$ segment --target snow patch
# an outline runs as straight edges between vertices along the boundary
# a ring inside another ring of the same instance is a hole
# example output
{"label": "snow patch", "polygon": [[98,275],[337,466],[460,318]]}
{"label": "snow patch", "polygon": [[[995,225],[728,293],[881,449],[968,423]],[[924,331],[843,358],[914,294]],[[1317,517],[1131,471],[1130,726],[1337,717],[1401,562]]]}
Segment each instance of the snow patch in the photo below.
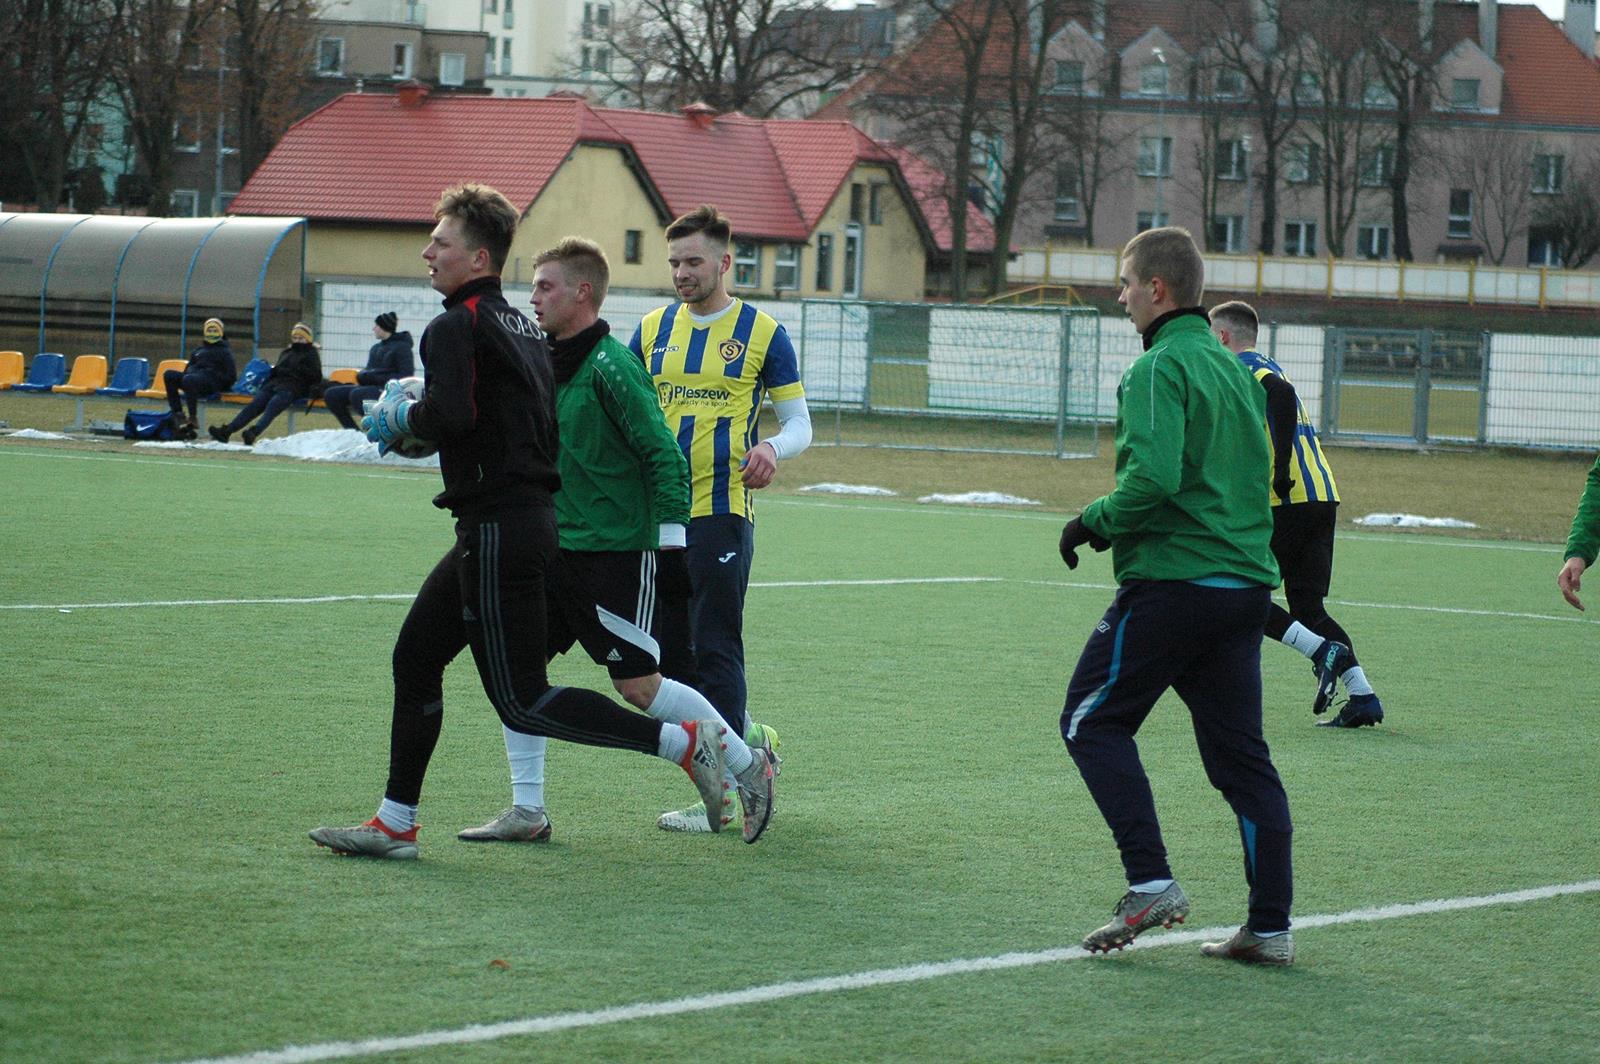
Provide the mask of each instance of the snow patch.
{"label": "snow patch", "polygon": [[969,492],[958,494],[937,493],[919,497],[917,501],[921,503],[935,503],[969,505],[1024,505],[1037,506],[1042,504],[1038,501],[997,492]]}
{"label": "snow patch", "polygon": [[259,454],[308,460],[410,467],[439,468],[438,455],[413,461],[394,453],[379,456],[377,445],[367,440],[361,432],[347,429],[303,431],[286,437],[276,437],[259,440],[252,448],[236,443],[223,444],[213,441],[142,441],[134,446],[165,448],[237,451],[249,451]]}
{"label": "snow patch", "polygon": [[835,482],[825,482],[801,487],[799,491],[848,495],[881,496],[896,496],[896,492],[882,487],[866,485],[854,485]]}
{"label": "snow patch", "polygon": [[6,434],[10,437],[17,439],[52,440],[68,440],[74,438],[67,434],[30,429],[21,429]]}
{"label": "snow patch", "polygon": [[1394,513],[1373,513],[1353,520],[1354,525],[1413,528],[1425,527],[1434,528],[1474,528],[1478,527],[1475,523],[1453,518],[1433,518],[1410,514]]}

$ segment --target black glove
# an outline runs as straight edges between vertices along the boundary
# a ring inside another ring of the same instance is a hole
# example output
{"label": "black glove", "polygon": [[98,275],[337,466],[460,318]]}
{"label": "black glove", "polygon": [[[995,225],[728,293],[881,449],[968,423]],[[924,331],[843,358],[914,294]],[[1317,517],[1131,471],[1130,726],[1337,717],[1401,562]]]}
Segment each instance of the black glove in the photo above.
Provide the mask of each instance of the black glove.
{"label": "black glove", "polygon": [[1109,541],[1087,529],[1083,524],[1080,517],[1075,517],[1064,526],[1059,543],[1060,555],[1069,569],[1076,569],[1078,562],[1076,551],[1077,547],[1087,544],[1097,552],[1103,552],[1111,546]]}
{"label": "black glove", "polygon": [[1290,495],[1295,483],[1286,470],[1281,474],[1275,477],[1272,484],[1272,490],[1279,499],[1285,502],[1289,501]]}
{"label": "black glove", "polygon": [[687,551],[681,548],[665,548],[658,551],[657,589],[665,599],[687,602],[692,596],[693,588],[687,561]]}

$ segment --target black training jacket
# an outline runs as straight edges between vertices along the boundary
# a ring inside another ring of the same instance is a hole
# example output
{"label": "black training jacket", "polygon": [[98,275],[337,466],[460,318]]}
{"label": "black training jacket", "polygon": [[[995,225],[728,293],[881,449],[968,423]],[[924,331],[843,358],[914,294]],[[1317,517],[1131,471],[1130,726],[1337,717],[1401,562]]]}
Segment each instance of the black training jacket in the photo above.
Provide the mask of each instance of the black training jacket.
{"label": "black training jacket", "polygon": [[433,500],[436,506],[449,509],[458,519],[535,505],[549,506],[560,482],[557,466],[558,443],[552,374],[546,340],[536,324],[505,301],[498,276],[471,280],[443,301],[445,310],[424,329],[419,353],[425,370],[425,396],[410,412],[410,429],[414,436],[438,443],[444,491]]}

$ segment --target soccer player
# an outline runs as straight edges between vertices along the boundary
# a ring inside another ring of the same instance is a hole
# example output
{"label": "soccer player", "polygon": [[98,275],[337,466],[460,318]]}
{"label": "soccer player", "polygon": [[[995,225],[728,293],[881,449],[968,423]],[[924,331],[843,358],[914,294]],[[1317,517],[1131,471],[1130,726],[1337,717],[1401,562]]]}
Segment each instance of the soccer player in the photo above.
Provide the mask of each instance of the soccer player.
{"label": "soccer player", "polygon": [[[605,253],[591,241],[570,237],[535,257],[531,304],[549,343],[555,382],[561,488],[555,496],[560,553],[550,584],[548,652],[559,655],[578,642],[611,676],[616,690],[632,705],[663,721],[703,720],[721,724],[717,712],[692,686],[662,676],[692,676],[688,571],[684,551],[689,508],[687,465],[664,421],[649,374],[598,315],[610,281]],[[467,841],[546,841],[552,831],[542,795],[546,738],[503,728],[512,775],[513,805],[486,825],[460,832]],[[757,841],[771,816],[773,773],[764,750],[750,748],[730,731],[726,738],[728,768],[738,782],[745,842]]]}
{"label": "soccer player", "polygon": [[[734,730],[762,747],[776,747],[775,732],[748,719],[742,619],[754,550],[753,492],[772,483],[779,462],[800,454],[811,441],[811,427],[795,352],[785,330],[770,316],[729,295],[726,286],[732,225],[713,205],[703,205],[674,221],[667,229],[668,259],[679,301],[648,313],[629,343],[656,381],[659,403],[688,463],[691,486],[691,516],[687,537],[687,559],[692,579],[691,624],[700,690]],[[665,830],[713,831],[701,806],[662,814],[657,824]],[[777,434],[755,442],[763,398],[770,394],[781,426]]]}
{"label": "soccer player", "polygon": [[1242,364],[1212,337],[1202,308],[1203,262],[1187,230],[1162,226],[1137,235],[1124,249],[1119,271],[1120,298],[1146,350],[1125,372],[1117,390],[1115,488],[1066,524],[1059,542],[1063,561],[1075,569],[1079,546],[1112,550],[1118,592],[1084,647],[1068,688],[1060,725],[1067,748],[1116,840],[1129,886],[1109,923],[1085,936],[1083,947],[1093,953],[1123,948],[1144,930],[1183,921],[1191,908],[1169,865],[1148,780],[1134,738],[1156,701],[1170,687],[1187,705],[1207,776],[1237,814],[1249,888],[1248,921],[1230,939],[1201,946],[1204,955],[1265,964],[1291,964],[1291,824],[1287,799],[1262,733],[1260,646],[1271,592],[1279,577],[1270,549],[1272,522],[1262,470],[1268,463],[1264,396]]}
{"label": "soccer player", "polygon": [[1581,611],[1586,610],[1579,596],[1582,575],[1600,552],[1600,458],[1587,475],[1586,485],[1573,521],[1564,553],[1564,563],[1557,576],[1557,584],[1565,599],[1575,608]]}
{"label": "soccer player", "polygon": [[548,349],[538,328],[504,299],[499,278],[519,220],[516,208],[492,187],[468,184],[446,190],[436,208],[437,224],[423,253],[434,289],[444,296],[444,310],[425,328],[420,349],[427,389],[419,402],[391,390],[365,419],[371,439],[388,445],[404,437],[437,443],[444,489],[433,501],[455,517],[455,543],[422,584],[398,636],[393,655],[394,694],[388,784],[375,816],[355,827],[320,827],[309,833],[314,842],[345,854],[397,859],[417,858],[416,818],[423,780],[442,725],[444,668],[469,646],[484,689],[504,725],[515,731],[655,755],[684,767],[707,802],[720,802],[725,765],[719,728],[692,721],[670,723],[635,714],[594,691],[549,685],[546,675],[546,587],[558,544],[552,495],[559,487],[555,401]]}
{"label": "soccer player", "polygon": [[1270,468],[1274,527],[1271,546],[1282,576],[1288,610],[1272,604],[1265,630],[1266,635],[1299,651],[1313,662],[1318,682],[1312,710],[1317,715],[1325,710],[1338,682],[1342,681],[1350,698],[1337,715],[1318,724],[1348,729],[1380,723],[1384,718],[1383,707],[1355,654],[1352,638],[1328,613],[1323,602],[1330,588],[1339,493],[1314,427],[1291,382],[1273,359],[1255,350],[1259,326],[1258,313],[1247,303],[1235,301],[1217,305],[1210,313],[1212,333],[1240,359],[1265,390],[1272,460]]}

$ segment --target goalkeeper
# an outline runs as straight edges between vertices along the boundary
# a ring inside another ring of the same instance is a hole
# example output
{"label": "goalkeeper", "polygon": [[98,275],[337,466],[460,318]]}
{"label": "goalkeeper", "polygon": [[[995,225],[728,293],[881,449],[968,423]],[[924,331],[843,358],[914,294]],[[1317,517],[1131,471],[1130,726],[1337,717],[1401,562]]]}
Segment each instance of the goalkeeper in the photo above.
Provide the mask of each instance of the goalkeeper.
{"label": "goalkeeper", "polygon": [[387,445],[404,437],[437,442],[444,489],[433,501],[455,517],[455,543],[426,578],[402,626],[393,653],[394,690],[388,784],[375,816],[354,827],[320,827],[309,833],[314,842],[344,854],[396,859],[417,858],[417,808],[424,778],[442,727],[444,668],[469,646],[485,691],[504,725],[515,731],[658,756],[685,768],[705,801],[721,802],[724,761],[721,729],[695,721],[665,722],[633,713],[595,691],[551,686],[546,678],[546,586],[556,551],[556,524],[552,496],[559,486],[555,405],[548,350],[536,326],[504,300],[499,276],[514,237],[519,211],[495,189],[471,184],[446,190],[435,211],[438,222],[423,253],[434,289],[444,296],[444,311],[425,328],[420,352],[427,376],[427,392],[420,402],[394,392],[376,406],[369,431]]}
{"label": "goalkeeper", "polygon": [[[551,578],[548,650],[558,655],[577,643],[608,672],[625,701],[661,720],[721,720],[716,709],[692,686],[694,671],[689,615],[690,579],[685,553],[689,495],[687,463],[661,413],[653,383],[643,363],[611,335],[609,324],[598,316],[610,279],[605,253],[591,241],[570,237],[535,257],[531,304],[550,344],[560,442],[558,465],[562,486],[555,499],[561,556]],[[543,799],[544,737],[502,728],[512,775],[513,804],[486,825],[459,833],[467,841],[546,841],[552,832]],[[764,831],[772,808],[773,769],[766,750],[750,748],[730,735],[726,760],[743,808],[743,840],[753,843]]]}

